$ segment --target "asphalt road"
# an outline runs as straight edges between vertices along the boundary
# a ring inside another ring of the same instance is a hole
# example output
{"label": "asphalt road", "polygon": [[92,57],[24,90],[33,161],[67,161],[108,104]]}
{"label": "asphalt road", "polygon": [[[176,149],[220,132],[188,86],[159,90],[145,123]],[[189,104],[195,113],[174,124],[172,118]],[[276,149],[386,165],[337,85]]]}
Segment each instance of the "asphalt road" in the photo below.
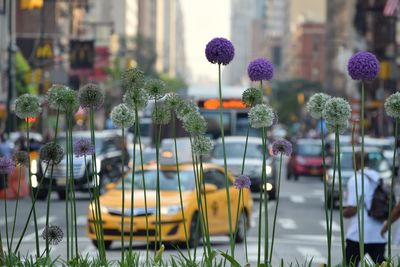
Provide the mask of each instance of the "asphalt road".
{"label": "asphalt road", "polygon": [[[327,261],[327,257],[324,210],[323,205],[323,184],[318,178],[306,177],[301,177],[298,182],[282,179],[282,189],[277,224],[272,266],[276,266],[282,257],[286,262],[297,262],[302,263],[313,258],[313,267]],[[77,203],[77,214],[79,250],[83,255],[96,256],[97,250],[86,236],[86,215],[88,203],[88,196],[79,193]],[[256,224],[258,220],[258,202],[255,198],[255,207],[253,217],[254,225],[248,233],[248,249],[250,262],[254,267],[257,260],[257,229]],[[65,230],[65,202],[57,200],[56,194],[52,196],[50,223],[56,225]],[[338,264],[341,258],[339,218],[335,210],[333,228],[333,263]],[[35,255],[35,237],[33,223],[30,224],[20,249],[22,255]],[[31,204],[30,199],[22,199],[20,205],[16,225],[16,240],[18,240],[24,224]],[[227,237],[216,237],[211,239],[213,248],[224,251],[229,250],[229,242]],[[37,209],[40,234],[45,224],[45,202],[37,202]],[[52,246],[51,255],[66,258],[66,244],[65,239],[58,246]],[[0,200],[0,227],[5,248],[5,230],[4,201]],[[115,242],[107,254],[108,258],[118,260],[120,256],[120,244]],[[245,263],[244,244],[238,244],[236,248],[236,258]],[[8,202],[8,217],[9,229],[11,229],[15,200]],[[271,201],[268,209],[270,228],[271,229],[273,213],[277,201]],[[143,256],[145,252],[143,243],[135,243],[135,250],[141,252]],[[175,249],[166,247],[165,257],[176,254]],[[200,261],[202,253],[202,248],[198,247],[197,254]],[[41,239],[40,247],[43,251],[46,243]],[[258,194],[253,194],[256,199]]]}

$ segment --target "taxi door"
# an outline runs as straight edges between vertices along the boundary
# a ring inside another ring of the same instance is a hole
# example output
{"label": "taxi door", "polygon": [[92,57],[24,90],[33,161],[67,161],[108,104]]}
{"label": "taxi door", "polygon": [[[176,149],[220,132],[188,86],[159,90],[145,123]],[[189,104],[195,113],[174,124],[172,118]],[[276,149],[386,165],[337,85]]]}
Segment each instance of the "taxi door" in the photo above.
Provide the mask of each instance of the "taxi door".
{"label": "taxi door", "polygon": [[[216,185],[218,189],[212,193],[207,193],[207,204],[208,212],[209,228],[210,234],[220,234],[225,233],[229,231],[228,216],[227,202],[225,184],[225,176],[222,172],[217,169],[209,169],[204,171],[204,182]],[[231,196],[232,198],[232,191]]]}

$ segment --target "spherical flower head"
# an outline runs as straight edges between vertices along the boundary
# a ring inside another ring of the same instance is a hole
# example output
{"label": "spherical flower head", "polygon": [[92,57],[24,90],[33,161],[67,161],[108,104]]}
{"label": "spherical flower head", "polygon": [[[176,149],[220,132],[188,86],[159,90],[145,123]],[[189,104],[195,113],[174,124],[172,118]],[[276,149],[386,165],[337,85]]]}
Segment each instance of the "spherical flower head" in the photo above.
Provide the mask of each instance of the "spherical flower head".
{"label": "spherical flower head", "polygon": [[207,129],[207,123],[205,119],[200,113],[196,112],[191,112],[184,116],[183,123],[183,125],[182,125],[186,132],[193,136],[200,135],[205,133]]}
{"label": "spherical flower head", "polygon": [[312,95],[307,103],[306,107],[308,112],[310,113],[312,117],[316,119],[320,119],[322,116],[322,112],[324,108],[326,101],[330,99],[331,98],[329,95],[322,93],[317,93],[313,95]]}
{"label": "spherical flower head", "polygon": [[95,153],[95,149],[90,140],[91,139],[85,138],[80,138],[76,140],[74,144],[74,151],[75,155],[77,158],[85,156],[92,155]]}
{"label": "spherical flower head", "polygon": [[79,108],[78,92],[74,90],[70,89],[68,89],[63,92],[63,97],[62,102],[60,106],[60,110],[66,112],[76,112]]}
{"label": "spherical flower head", "polygon": [[158,106],[154,108],[152,114],[152,119],[155,124],[164,125],[169,123],[171,119],[171,112],[169,108],[166,104],[161,104],[163,105],[156,105]]}
{"label": "spherical flower head", "polygon": [[171,93],[166,96],[165,102],[166,104],[171,110],[176,111],[183,101],[181,97],[175,93]]}
{"label": "spherical flower head", "polygon": [[25,151],[15,151],[12,158],[13,160],[15,165],[18,166],[28,166],[29,162],[29,157],[27,152]]}
{"label": "spherical flower head", "polygon": [[7,157],[0,157],[0,174],[3,174],[8,175],[12,173],[15,167],[13,160]]}
{"label": "spherical flower head", "polygon": [[42,233],[42,238],[51,245],[57,245],[62,241],[63,237],[63,232],[59,226],[55,226],[53,225],[51,226],[45,227]]}
{"label": "spherical flower head", "polygon": [[124,104],[119,104],[113,108],[110,115],[113,125],[119,128],[128,128],[134,125],[135,121],[135,119],[134,112],[130,109]]}
{"label": "spherical flower head", "polygon": [[249,189],[251,185],[251,181],[249,176],[244,175],[240,175],[235,179],[234,184],[235,188],[240,190],[245,188]]}
{"label": "spherical flower head", "polygon": [[47,93],[47,99],[50,107],[54,109],[60,109],[63,107],[64,101],[63,103],[65,92],[69,89],[67,86],[59,84],[55,84],[50,87]]}
{"label": "spherical flower head", "polygon": [[248,107],[253,107],[258,104],[261,104],[263,99],[263,95],[260,89],[254,88],[249,88],[245,90],[242,95],[242,102]]}
{"label": "spherical flower head", "polygon": [[93,109],[97,109],[101,107],[104,101],[104,94],[98,85],[92,83],[88,83],[79,89],[78,98],[79,96],[79,102],[82,108]]}
{"label": "spherical flower head", "polygon": [[28,118],[29,117],[36,117],[40,114],[41,110],[38,97],[33,95],[27,94],[23,94],[16,99],[15,104],[15,113],[19,118],[24,119]]}
{"label": "spherical flower head", "polygon": [[176,111],[178,119],[183,120],[184,120],[184,117],[190,113],[198,113],[198,108],[192,101],[188,100],[182,100]]}
{"label": "spherical flower head", "polygon": [[53,142],[48,142],[40,148],[39,152],[39,156],[41,161],[46,163],[56,165],[60,163],[64,156],[64,151],[62,147],[60,145]]}
{"label": "spherical flower head", "polygon": [[361,51],[353,54],[349,60],[348,65],[348,72],[353,80],[361,80],[370,81],[375,79],[379,71],[379,62],[375,55],[369,52]]}
{"label": "spherical flower head", "polygon": [[329,123],[333,125],[340,124],[344,123],[346,121],[350,118],[351,114],[351,108],[349,104],[345,99],[337,97],[333,97],[333,98],[328,99],[325,104],[322,114],[324,119]]}
{"label": "spherical flower head", "polygon": [[389,96],[386,100],[384,106],[386,112],[388,116],[398,119],[400,118],[400,91]]}
{"label": "spherical flower head", "polygon": [[212,140],[208,137],[203,135],[200,135],[193,138],[192,149],[194,154],[198,156],[204,156],[209,155],[211,151],[213,148],[213,144]]}
{"label": "spherical flower head", "polygon": [[247,71],[248,71],[248,75],[251,81],[255,81],[270,80],[272,79],[274,72],[274,68],[272,62],[267,59],[263,58],[259,58],[254,60],[249,63]]}
{"label": "spherical flower head", "polygon": [[146,91],[142,88],[138,88],[134,90],[128,90],[125,94],[124,93],[123,100],[127,106],[133,110],[137,109],[138,110],[144,109],[147,105],[148,104],[149,96]]}
{"label": "spherical flower head", "polygon": [[146,80],[144,87],[148,94],[151,99],[158,100],[165,96],[165,95],[167,92],[166,86],[165,82],[159,79],[151,79],[147,81]]}
{"label": "spherical flower head", "polygon": [[205,52],[206,57],[209,62],[213,64],[217,63],[218,64],[226,65],[230,63],[234,57],[235,51],[233,44],[228,40],[224,38],[214,38],[206,45]]}
{"label": "spherical flower head", "polygon": [[249,116],[249,120],[251,127],[255,128],[259,128],[268,127],[272,125],[274,121],[275,117],[275,115],[272,108],[268,106],[265,104],[257,104],[257,105],[250,109],[248,116]]}
{"label": "spherical flower head", "polygon": [[347,129],[348,129],[349,125],[348,120],[345,121],[338,124],[332,124],[328,122],[327,121],[326,125],[328,132],[332,133],[336,133],[336,126],[338,130],[339,135],[340,134],[344,134]]}
{"label": "spherical flower head", "polygon": [[125,92],[129,90],[134,90],[138,88],[142,88],[144,84],[144,72],[137,68],[132,68],[124,71],[122,74],[121,86]]}
{"label": "spherical flower head", "polygon": [[274,142],[273,141],[272,148],[273,155],[277,156],[278,155],[283,154],[287,156],[290,156],[292,152],[292,145],[289,141],[285,139],[281,139]]}

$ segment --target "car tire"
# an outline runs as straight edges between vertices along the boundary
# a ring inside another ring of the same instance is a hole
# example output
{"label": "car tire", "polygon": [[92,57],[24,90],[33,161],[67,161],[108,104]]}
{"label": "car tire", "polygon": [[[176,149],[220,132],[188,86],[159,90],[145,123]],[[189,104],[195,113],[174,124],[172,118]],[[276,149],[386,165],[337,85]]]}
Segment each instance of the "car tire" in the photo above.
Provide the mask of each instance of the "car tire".
{"label": "car tire", "polygon": [[237,243],[241,243],[244,241],[244,237],[245,237],[244,231],[247,230],[247,224],[245,229],[244,222],[248,222],[247,219],[247,215],[245,210],[243,210],[240,214],[239,220],[238,222],[238,226],[235,238],[235,242]]}
{"label": "car tire", "polygon": [[[110,240],[104,240],[104,244],[105,250],[110,250],[112,243],[112,241]],[[98,240],[92,240],[92,244],[98,249],[99,249],[99,244]]]}
{"label": "car tire", "polygon": [[268,191],[268,200],[276,200],[276,191],[274,187],[272,190]]}
{"label": "car tire", "polygon": [[196,212],[195,212],[192,217],[189,227],[189,246],[192,248],[196,247],[200,244],[202,235],[201,222],[199,221],[197,236],[197,239],[196,236],[196,226],[198,219],[199,214]]}
{"label": "car tire", "polygon": [[66,195],[64,190],[61,190],[57,191],[57,192],[59,200],[65,200],[66,199]]}
{"label": "car tire", "polygon": [[41,189],[33,188],[32,193],[33,193],[33,197],[37,196],[36,197],[36,199],[39,200],[43,201],[44,200],[47,198],[48,192],[47,190]]}

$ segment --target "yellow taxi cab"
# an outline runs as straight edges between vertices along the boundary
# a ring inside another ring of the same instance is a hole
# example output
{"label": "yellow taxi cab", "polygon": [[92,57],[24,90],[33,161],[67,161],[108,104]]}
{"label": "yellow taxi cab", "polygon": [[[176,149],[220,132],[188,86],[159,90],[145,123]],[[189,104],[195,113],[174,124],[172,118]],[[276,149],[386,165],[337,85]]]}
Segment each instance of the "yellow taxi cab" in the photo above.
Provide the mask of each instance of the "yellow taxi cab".
{"label": "yellow taxi cab", "polygon": [[[161,223],[161,234],[163,242],[178,242],[185,241],[184,222],[186,226],[190,244],[195,244],[195,232],[199,209],[197,203],[195,179],[192,164],[188,163],[179,166],[185,221],[183,221],[180,203],[176,166],[160,166]],[[139,241],[146,241],[148,232],[148,241],[156,241],[156,181],[157,173],[156,166],[146,165],[143,170],[146,189],[147,205],[146,213],[141,170],[134,173],[134,181],[135,188],[134,193],[133,224],[133,239]],[[110,248],[112,241],[119,241],[121,237],[121,231],[125,230],[125,239],[130,240],[130,221],[131,209],[130,205],[131,195],[131,173],[125,177],[125,214],[124,227],[121,226],[122,204],[122,188],[121,183],[116,184],[100,197],[100,207],[106,248]],[[201,193],[206,195],[210,236],[217,235],[229,235],[228,213],[224,170],[218,165],[206,163],[203,165],[205,188]],[[253,204],[250,189],[243,189],[244,203],[239,210],[239,226],[236,241],[242,242],[244,233],[244,220],[250,228],[250,224]],[[232,224],[234,227],[237,217],[237,209],[239,198],[239,190],[233,186],[234,178],[230,173],[228,177],[230,184],[230,200],[232,215]],[[88,235],[95,245],[97,244],[93,218],[91,209],[94,205],[89,205],[88,218]],[[146,229],[146,215],[148,219],[148,231]]]}

